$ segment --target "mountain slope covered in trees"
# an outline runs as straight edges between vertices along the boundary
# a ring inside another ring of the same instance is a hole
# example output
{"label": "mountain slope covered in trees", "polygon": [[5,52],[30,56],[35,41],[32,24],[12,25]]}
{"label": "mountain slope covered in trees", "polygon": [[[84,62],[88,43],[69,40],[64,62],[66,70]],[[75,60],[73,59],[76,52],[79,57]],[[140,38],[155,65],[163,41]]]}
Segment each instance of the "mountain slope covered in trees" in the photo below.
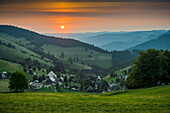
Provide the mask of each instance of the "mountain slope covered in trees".
{"label": "mountain slope covered in trees", "polygon": [[[25,66],[25,65],[30,66],[32,65],[40,68],[40,67],[45,69],[52,70],[52,66],[53,68],[56,64],[57,65],[56,69],[61,68],[72,70],[89,70],[97,68],[103,69],[112,66],[112,62],[111,53],[108,52],[92,45],[81,42],[76,40],[70,39],[65,39],[53,37],[51,37],[39,34],[31,31],[16,27],[12,26],[2,25],[0,27],[0,58],[4,60],[14,62],[22,65]],[[61,71],[60,69],[57,71]]]}
{"label": "mountain slope covered in trees", "polygon": [[168,33],[159,37],[155,39],[153,39],[149,41],[145,42],[134,47],[129,48],[132,50],[135,49],[145,50],[149,48],[160,49],[165,49],[163,50],[168,49],[170,49],[170,32],[168,32]]}

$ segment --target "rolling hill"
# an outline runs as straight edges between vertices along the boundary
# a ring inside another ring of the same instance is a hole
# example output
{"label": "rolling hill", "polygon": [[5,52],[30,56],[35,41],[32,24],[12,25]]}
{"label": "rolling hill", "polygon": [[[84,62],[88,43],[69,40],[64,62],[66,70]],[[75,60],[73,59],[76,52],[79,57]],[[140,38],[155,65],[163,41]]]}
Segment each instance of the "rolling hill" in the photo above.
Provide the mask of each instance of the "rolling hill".
{"label": "rolling hill", "polygon": [[[103,68],[108,68],[112,66],[111,60],[112,60],[111,56],[112,56],[110,53],[104,50],[89,44],[84,43],[73,39],[66,39],[49,36],[42,35],[28,30],[12,26],[4,25],[0,25],[0,59],[7,60],[5,61],[10,61],[21,64],[25,63],[25,59],[27,58],[31,58],[31,60],[34,60],[39,62],[41,67],[44,68],[48,68],[55,65],[60,62],[64,64],[65,68],[70,70],[75,69],[80,70],[84,69],[85,70],[91,70],[92,66],[90,65],[95,65],[99,66]],[[65,54],[64,55],[61,59],[61,53]],[[69,62],[69,61],[71,57],[72,62]],[[25,64],[28,65],[30,64]]]}
{"label": "rolling hill", "polygon": [[101,34],[94,36],[90,37],[82,38],[80,40],[88,43],[93,44],[97,46],[103,48],[101,49],[114,50],[124,50],[134,46],[142,43],[156,38],[161,35],[166,33],[168,31],[160,30],[155,30],[151,31],[143,31],[129,32],[125,32],[117,34],[113,33],[105,34]]}
{"label": "rolling hill", "polygon": [[164,49],[162,50],[169,49],[170,49],[170,33],[168,34],[166,34],[159,37],[155,39],[153,39],[149,41],[145,42],[134,47],[129,48],[132,50],[135,49],[145,50],[149,48],[160,49]]}

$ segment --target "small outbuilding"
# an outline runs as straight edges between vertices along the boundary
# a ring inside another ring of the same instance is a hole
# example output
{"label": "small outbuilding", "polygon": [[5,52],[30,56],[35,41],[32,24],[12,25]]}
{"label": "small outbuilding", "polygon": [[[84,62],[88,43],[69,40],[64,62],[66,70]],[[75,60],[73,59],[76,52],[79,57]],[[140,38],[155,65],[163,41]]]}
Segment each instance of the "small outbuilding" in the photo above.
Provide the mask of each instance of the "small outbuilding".
{"label": "small outbuilding", "polygon": [[7,76],[7,72],[5,71],[1,73],[2,77],[2,78],[6,78]]}
{"label": "small outbuilding", "polygon": [[111,84],[109,84],[109,90],[112,91],[118,90],[120,88],[117,84],[113,83]]}
{"label": "small outbuilding", "polygon": [[76,84],[72,84],[71,89],[74,90],[78,90],[78,86]]}
{"label": "small outbuilding", "polygon": [[90,86],[86,89],[86,92],[94,92],[93,88]]}

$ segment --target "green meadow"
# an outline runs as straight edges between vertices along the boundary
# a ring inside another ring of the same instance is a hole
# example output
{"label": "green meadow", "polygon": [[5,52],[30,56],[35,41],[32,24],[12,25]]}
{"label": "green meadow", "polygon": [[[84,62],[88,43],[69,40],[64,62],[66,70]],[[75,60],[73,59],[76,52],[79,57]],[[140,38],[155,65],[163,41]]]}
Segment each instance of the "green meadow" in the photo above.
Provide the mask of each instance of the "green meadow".
{"label": "green meadow", "polygon": [[170,85],[166,86],[161,86],[149,88],[141,89],[128,90],[115,92],[105,93],[100,94],[76,93],[63,93],[65,92],[57,93],[52,93],[46,92],[42,93],[38,92],[14,93],[0,93],[0,112],[2,113],[13,112],[33,112],[31,113],[40,112],[45,112],[43,113],[52,112],[74,112],[72,113],[79,112],[88,112],[92,113],[97,112],[119,112],[134,113],[132,112],[139,113],[169,113],[170,111]]}
{"label": "green meadow", "polygon": [[[46,44],[42,46],[42,47],[46,54],[47,53],[54,54],[55,56],[61,60],[67,61],[68,62],[69,57],[70,59],[70,55],[73,59],[78,57],[79,59],[83,61],[87,64],[93,64],[101,66],[104,68],[108,68],[112,66],[111,58],[111,54],[107,54],[99,52],[89,49],[86,50],[84,47],[79,47],[81,46],[75,47],[61,47],[53,45]],[[64,59],[60,59],[61,52],[65,53],[64,54]],[[85,67],[85,69],[88,69],[88,67]],[[91,57],[88,56],[90,55]]]}
{"label": "green meadow", "polygon": [[0,72],[6,71],[10,72],[14,72],[18,70],[19,71],[23,71],[23,67],[20,65],[16,63],[11,62],[0,59]]}
{"label": "green meadow", "polygon": [[9,84],[9,80],[7,79],[1,79],[0,82],[0,92],[9,92],[11,90],[8,88]]}

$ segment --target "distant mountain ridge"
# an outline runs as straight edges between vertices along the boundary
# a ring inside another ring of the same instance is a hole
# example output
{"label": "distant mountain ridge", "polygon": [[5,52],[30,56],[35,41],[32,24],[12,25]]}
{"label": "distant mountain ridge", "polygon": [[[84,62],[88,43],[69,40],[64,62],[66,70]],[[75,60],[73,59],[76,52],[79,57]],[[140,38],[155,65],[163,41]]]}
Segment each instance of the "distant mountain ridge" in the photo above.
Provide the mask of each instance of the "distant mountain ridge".
{"label": "distant mountain ridge", "polygon": [[162,35],[163,35],[170,31],[164,30],[154,30],[150,31],[142,31],[124,32],[102,32],[80,33],[51,33],[53,34],[47,33],[47,35],[56,36],[67,37],[73,39],[79,40],[79,41],[87,43],[92,44],[101,48],[105,50],[113,51],[114,50],[125,50],[127,49],[143,43],[153,39],[155,39]]}
{"label": "distant mountain ridge", "polygon": [[93,44],[103,49],[112,50],[124,50],[134,46],[142,43],[156,38],[166,33],[168,31],[162,30],[154,30],[152,31],[144,31],[130,32],[118,34],[103,34],[91,37],[84,38],[80,38],[82,39],[80,40],[88,43]]}
{"label": "distant mountain ridge", "polygon": [[60,37],[65,38],[69,38],[78,40],[82,40],[80,39],[82,38],[90,37],[102,34],[114,34],[112,33],[117,34],[125,33],[123,31],[117,32],[112,32],[104,31],[102,32],[92,32],[78,33],[44,33],[44,35],[51,36]]}
{"label": "distant mountain ridge", "polygon": [[150,40],[141,44],[137,45],[128,49],[132,50],[135,49],[145,50],[149,48],[160,49],[164,49],[162,50],[169,49],[170,49],[170,32],[167,32],[167,34],[160,36],[158,38]]}

